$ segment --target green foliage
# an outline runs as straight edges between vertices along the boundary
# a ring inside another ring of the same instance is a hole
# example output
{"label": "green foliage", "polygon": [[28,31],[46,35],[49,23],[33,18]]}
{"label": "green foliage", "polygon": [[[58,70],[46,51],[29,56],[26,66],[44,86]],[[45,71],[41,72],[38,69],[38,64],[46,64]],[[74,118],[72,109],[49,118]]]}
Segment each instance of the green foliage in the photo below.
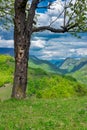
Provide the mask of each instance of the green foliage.
{"label": "green foliage", "polygon": [[14,0],[0,0],[0,23],[2,26],[1,27],[6,29],[10,29],[8,28],[11,27],[13,23],[14,13],[14,6],[13,8],[14,4]]}
{"label": "green foliage", "polygon": [[[67,58],[60,67],[60,69],[65,70],[67,71],[65,72],[71,72],[73,69],[77,64],[78,61],[79,63],[79,61],[73,58]],[[63,70],[63,72],[64,72],[64,71]]]}
{"label": "green foliage", "polygon": [[[81,84],[80,84],[73,78],[69,76],[64,76],[51,73],[46,72],[43,70],[39,68],[31,68],[29,67],[28,83],[27,90],[27,95],[29,96],[33,96],[33,95],[39,98],[53,98],[64,97],[81,96],[81,95],[83,96],[87,94],[87,90],[85,86]],[[13,58],[10,56],[0,55],[0,87],[4,86],[4,84],[12,83],[13,81],[14,62],[14,58]]]}
{"label": "green foliage", "polygon": [[69,74],[75,78],[81,83],[85,84],[87,87],[87,65],[84,65],[82,68],[77,71],[74,71],[76,72]]}
{"label": "green foliage", "polygon": [[69,19],[67,23],[70,25],[68,26],[74,26],[72,25],[76,24],[76,28],[75,26],[73,30],[72,28],[73,32],[71,33],[75,36],[79,37],[76,32],[87,31],[87,0],[80,0],[72,1],[73,0],[70,1],[68,6],[69,6],[67,9],[67,15]]}
{"label": "green foliage", "polygon": [[[75,24],[76,24],[76,27],[72,27],[71,29],[72,29],[74,33],[71,33],[76,36],[77,36],[76,32],[85,31],[87,31],[87,0],[77,0],[73,1],[71,0],[67,2],[66,3],[66,14],[68,21],[66,21],[66,25],[67,29]],[[0,19],[1,23],[4,28],[8,29],[9,26],[13,24],[10,23],[13,23],[14,13],[14,0],[0,0]],[[28,11],[27,10],[29,10],[30,6],[31,3],[27,2],[26,8],[26,18],[28,14]],[[35,21],[38,21],[37,17],[35,15]],[[37,15],[38,17],[38,14]],[[3,26],[4,25],[6,26]]]}
{"label": "green foliage", "polygon": [[77,98],[61,99],[44,99],[28,98],[24,100],[16,100],[12,99],[7,101],[1,102],[0,103],[0,130],[6,130],[4,129],[11,130],[87,130],[87,97],[81,97]]}
{"label": "green foliage", "polygon": [[3,55],[0,55],[0,87],[4,86],[3,85],[11,82],[12,84],[13,80],[13,76],[14,66],[14,59],[12,57],[7,55],[8,56]]}
{"label": "green foliage", "polygon": [[87,90],[85,86],[83,88],[82,86],[84,85],[79,84],[77,81],[70,77],[67,78],[67,77],[56,75],[52,75],[54,76],[47,76],[39,78],[35,78],[35,79],[32,78],[29,80],[27,93],[30,95],[36,95],[36,97],[41,98],[50,98],[67,97],[78,96],[85,95],[87,94]]}
{"label": "green foliage", "polygon": [[61,70],[64,70],[61,72],[69,73],[77,71],[81,69],[82,70],[81,68],[84,68],[82,67],[87,66],[87,58],[76,59],[72,58],[67,58],[60,67]]}
{"label": "green foliage", "polygon": [[86,72],[87,68],[87,58],[82,58],[78,60],[76,59],[71,58],[67,58],[60,67],[60,69],[64,70],[61,72],[65,72],[67,76],[68,75],[71,75],[73,77],[79,82],[86,85],[87,87],[87,70]]}
{"label": "green foliage", "polygon": [[37,58],[34,56],[30,56],[29,61],[29,67],[35,68],[39,69],[37,68],[41,68],[41,69],[46,71],[46,72],[59,73],[61,72],[59,72],[57,67],[54,67],[56,66],[44,60],[41,60]]}

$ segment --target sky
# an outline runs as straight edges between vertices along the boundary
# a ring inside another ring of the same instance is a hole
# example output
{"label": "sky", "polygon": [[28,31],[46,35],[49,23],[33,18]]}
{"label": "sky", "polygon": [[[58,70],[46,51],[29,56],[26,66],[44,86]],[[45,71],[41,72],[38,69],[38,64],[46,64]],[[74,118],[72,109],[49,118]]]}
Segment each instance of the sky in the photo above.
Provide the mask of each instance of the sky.
{"label": "sky", "polygon": [[[30,55],[34,55],[39,58],[41,59],[48,60],[54,60],[63,59],[69,57],[79,58],[83,57],[87,57],[87,33],[82,33],[78,34],[82,37],[80,39],[68,33],[60,34],[56,34],[46,31],[42,32],[41,32],[33,34],[32,37],[30,51]],[[51,8],[51,10],[37,10],[38,15],[39,13],[37,25],[38,26],[46,25],[53,24],[50,26],[56,27],[54,28],[59,28],[63,23],[63,16],[60,17],[56,22],[52,24],[53,23],[51,22],[55,20],[63,9],[63,3],[61,4],[60,0],[56,0],[56,2],[54,2]],[[13,31],[12,29],[8,31],[4,30],[1,30],[0,33],[0,47],[14,48],[13,47],[13,42],[14,44],[13,37]],[[41,6],[43,5],[38,5]]]}

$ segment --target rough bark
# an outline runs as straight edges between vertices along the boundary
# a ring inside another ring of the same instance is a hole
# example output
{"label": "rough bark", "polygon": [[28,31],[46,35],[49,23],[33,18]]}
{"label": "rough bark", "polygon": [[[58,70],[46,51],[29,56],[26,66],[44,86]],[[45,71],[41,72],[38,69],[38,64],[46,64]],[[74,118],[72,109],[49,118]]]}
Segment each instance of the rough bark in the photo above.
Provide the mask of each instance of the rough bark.
{"label": "rough bark", "polygon": [[26,15],[25,11],[27,0],[23,1],[24,0],[19,1],[21,0],[16,0],[15,3],[15,13],[14,26],[15,24],[14,29],[14,45],[15,61],[15,65],[14,80],[12,93],[12,97],[19,98],[24,98],[26,94],[25,95],[26,90],[27,80],[27,76],[28,60],[28,54],[30,42],[29,43],[30,39],[30,38],[27,32],[26,27]]}
{"label": "rough bark", "polygon": [[15,61],[15,65],[14,80],[12,92],[12,97],[19,99],[24,98],[26,95],[27,77],[28,67],[28,61],[30,42],[32,31],[33,21],[35,14],[35,10],[39,1],[40,0],[33,0],[28,14],[28,18],[26,18],[26,8],[27,0],[15,0],[15,6],[14,4],[15,10],[14,27],[14,45]]}

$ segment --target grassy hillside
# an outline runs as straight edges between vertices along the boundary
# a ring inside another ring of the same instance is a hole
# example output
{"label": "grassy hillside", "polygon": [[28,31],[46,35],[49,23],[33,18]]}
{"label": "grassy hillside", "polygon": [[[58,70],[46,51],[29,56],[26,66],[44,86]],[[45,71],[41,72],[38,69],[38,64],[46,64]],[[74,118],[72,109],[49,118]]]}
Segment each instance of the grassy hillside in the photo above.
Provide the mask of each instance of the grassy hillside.
{"label": "grassy hillside", "polygon": [[[33,95],[39,98],[51,98],[64,97],[68,97],[77,96],[86,95],[87,93],[87,89],[84,85],[80,84],[73,78],[69,76],[64,76],[50,73],[46,72],[40,68],[29,68],[28,80],[27,93],[28,96],[33,96]],[[13,77],[14,63],[14,59],[12,57],[8,56],[1,55],[0,58],[0,71],[1,75],[0,80],[0,85],[2,86],[6,86],[5,84],[13,83],[12,82]],[[3,88],[6,89],[6,87]],[[11,93],[11,90],[10,91]]]}
{"label": "grassy hillside", "polygon": [[13,79],[12,81],[13,77],[14,65],[14,61],[13,57],[6,55],[8,56],[3,55],[0,55],[0,86],[1,88],[4,84],[8,84],[9,82],[12,83]]}
{"label": "grassy hillside", "polygon": [[87,58],[76,59],[72,58],[67,58],[60,67],[62,73],[65,73],[67,75],[71,75],[73,77],[79,82],[86,85],[87,87]]}
{"label": "grassy hillside", "polygon": [[71,77],[58,75],[47,75],[45,76],[40,77],[36,78],[38,77],[35,78],[31,77],[33,78],[29,78],[28,87],[27,86],[28,90],[27,91],[28,95],[36,95],[36,97],[41,98],[51,98],[66,97],[79,96],[86,95],[87,93],[87,89],[84,85],[80,84],[75,80]]}
{"label": "grassy hillside", "polygon": [[87,65],[84,65],[80,70],[73,72],[75,73],[70,74],[75,78],[81,83],[86,84],[87,87]]}
{"label": "grassy hillside", "polygon": [[67,73],[74,72],[78,70],[79,70],[86,65],[87,67],[87,58],[76,59],[72,58],[69,58],[65,59],[65,60],[60,67],[60,68],[62,72],[63,73]]}
{"label": "grassy hillside", "polygon": [[48,72],[55,73],[60,73],[59,69],[54,65],[49,62],[45,60],[41,60],[34,56],[30,56],[29,61],[29,67],[36,68],[40,68]]}
{"label": "grassy hillside", "polygon": [[77,62],[78,61],[72,58],[67,58],[67,60],[66,58],[62,64],[61,63],[60,69],[64,71],[66,73],[67,72],[71,72],[71,71],[74,67]]}
{"label": "grassy hillside", "polygon": [[[29,72],[28,78],[27,95],[26,99],[22,100],[18,100],[12,99],[6,100],[6,99],[10,98],[11,92],[13,75],[14,65],[14,60],[12,57],[8,56],[0,55],[0,85],[5,87],[0,87],[0,130],[87,130],[87,97],[83,96],[87,94],[87,90],[85,86],[81,84],[80,84],[73,78],[69,76],[58,75],[52,74],[54,73],[49,73],[45,71],[40,68],[30,68],[30,66],[28,70]],[[5,101],[1,101],[4,100],[5,99]],[[70,97],[68,98],[65,97]]]}
{"label": "grassy hillside", "polygon": [[60,99],[43,99],[29,98],[25,100],[10,100],[2,102],[0,102],[0,130],[87,130],[87,97],[78,97],[80,98]]}

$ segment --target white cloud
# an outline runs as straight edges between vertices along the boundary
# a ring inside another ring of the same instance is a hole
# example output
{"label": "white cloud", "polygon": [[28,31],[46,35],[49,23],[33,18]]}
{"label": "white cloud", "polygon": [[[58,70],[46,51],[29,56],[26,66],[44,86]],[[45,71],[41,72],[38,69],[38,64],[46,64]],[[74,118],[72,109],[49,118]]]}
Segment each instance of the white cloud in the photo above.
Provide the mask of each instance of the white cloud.
{"label": "white cloud", "polygon": [[69,52],[71,53],[75,53],[77,51],[74,49],[70,49]]}
{"label": "white cloud", "polygon": [[61,0],[57,0],[52,4],[51,9],[48,10],[47,14],[50,16],[58,16],[63,9],[63,2]]}
{"label": "white cloud", "polygon": [[[62,17],[61,17],[56,20],[56,19],[62,11],[63,9],[63,2],[61,0],[57,0],[52,4],[51,9],[48,9],[47,12],[43,13],[37,13],[39,14],[38,19],[38,23],[36,24],[40,26],[45,25],[50,25],[51,22],[52,24],[52,25],[56,27],[61,27],[59,26],[63,24],[63,14],[62,16]],[[56,22],[53,22],[54,21]]]}
{"label": "white cloud", "polygon": [[[47,59],[45,60],[50,59],[48,60],[52,59],[56,59],[70,57],[82,57],[87,56],[87,44],[86,40],[87,38],[86,36],[84,41],[84,39],[78,39],[74,37],[74,39],[69,35],[70,36],[65,35],[65,37],[63,33],[63,35],[58,35],[58,38],[57,35],[55,39],[54,37],[55,35],[54,33],[53,37],[50,37],[48,34],[47,39],[49,36],[49,38],[47,41],[45,36],[43,37],[37,37],[37,36],[32,39],[31,44],[30,54],[33,55],[37,56],[38,58]],[[12,47],[13,49],[13,40],[5,40],[0,37],[0,47],[5,47],[10,48]]]}
{"label": "white cloud", "polygon": [[40,38],[35,37],[35,39],[31,41],[31,49],[36,48],[44,48],[45,46],[45,42],[47,41],[43,40],[39,39]]}
{"label": "white cloud", "polygon": [[[50,35],[42,37],[35,38],[37,39],[37,42],[35,44],[34,49],[32,48],[31,47],[30,54],[34,54],[33,55],[35,54],[38,58],[47,59],[56,59],[70,57],[82,57],[87,56],[87,45],[86,38],[87,40],[86,36],[85,39],[81,38],[83,39],[79,39],[70,35],[66,34],[68,35],[65,34],[61,35],[63,34],[56,35],[56,36],[55,38],[55,34],[52,35],[54,36]],[[38,49],[38,52],[37,49],[35,50],[35,48],[40,48],[38,47],[41,46],[43,47],[40,50]],[[48,40],[46,40],[46,37],[48,37]]]}
{"label": "white cloud", "polygon": [[76,49],[77,54],[81,56],[87,56],[87,48],[78,48],[80,49]]}
{"label": "white cloud", "polygon": [[15,42],[12,40],[8,40],[2,39],[0,36],[0,47],[1,47],[13,48],[13,44]]}
{"label": "white cloud", "polygon": [[[37,56],[38,58],[47,59],[56,59],[70,57],[82,57],[87,56],[87,36],[86,38],[87,33],[83,34],[82,37],[83,35],[82,39],[77,39],[77,38],[72,36],[68,34],[47,34],[47,33],[43,35],[43,33],[41,34],[40,32],[40,36],[36,35],[33,38],[31,42],[30,54],[33,55]],[[0,47],[6,47],[10,48],[13,47],[13,40],[8,40],[2,39],[0,36]]]}
{"label": "white cloud", "polygon": [[45,13],[44,14],[40,13],[39,14],[37,22],[37,25],[40,26],[45,25],[49,25],[50,19],[49,15]]}

